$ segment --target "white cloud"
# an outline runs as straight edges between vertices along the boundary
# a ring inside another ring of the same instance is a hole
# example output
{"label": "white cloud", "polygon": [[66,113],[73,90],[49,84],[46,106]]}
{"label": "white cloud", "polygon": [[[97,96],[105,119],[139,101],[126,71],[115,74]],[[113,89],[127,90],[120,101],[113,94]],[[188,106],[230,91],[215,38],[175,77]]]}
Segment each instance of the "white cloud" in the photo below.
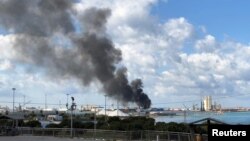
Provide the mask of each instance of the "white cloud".
{"label": "white cloud", "polygon": [[185,18],[182,17],[177,19],[172,19],[165,23],[163,27],[164,31],[169,37],[171,39],[175,39],[175,41],[182,42],[188,38],[190,37],[193,32],[193,27],[190,23],[189,24]]}
{"label": "white cloud", "polygon": [[13,59],[15,56],[16,55],[14,49],[13,51],[14,42],[15,44],[15,39],[16,35],[10,34],[12,35],[1,35],[0,33],[0,53],[1,51],[0,59]]}
{"label": "white cloud", "polygon": [[189,65],[190,65],[196,69],[199,70],[205,70],[209,71],[210,70],[223,71],[228,64],[227,60],[222,59],[218,54],[210,53],[202,53],[200,54],[192,54],[185,58],[188,64]]}
{"label": "white cloud", "polygon": [[195,48],[199,50],[201,52],[214,52],[218,46],[216,42],[215,37],[214,37],[211,35],[206,35],[206,37],[204,39],[196,41]]}
{"label": "white cloud", "polygon": [[1,61],[0,62],[0,71],[10,70],[14,68],[14,65],[8,60],[3,60]]}
{"label": "white cloud", "polygon": [[[109,0],[103,1],[97,0],[85,1],[87,0],[82,0],[80,3],[76,4],[76,10],[80,12],[90,7],[109,8],[112,10],[112,15],[110,19],[109,20],[109,24],[111,24],[113,28],[118,26],[122,26],[128,24],[133,24],[139,26],[141,26],[136,24],[139,21],[148,21],[147,18],[149,15],[149,10],[151,5],[157,2],[157,0],[138,0],[136,1],[132,0],[128,0],[124,1],[125,0]],[[145,24],[149,24],[146,22],[145,22]]]}
{"label": "white cloud", "polygon": [[174,95],[177,91],[175,87],[171,86],[167,87],[168,86],[163,85],[160,83],[161,84],[156,84],[154,88],[155,92],[155,95],[158,96],[163,96],[167,97],[169,95]]}

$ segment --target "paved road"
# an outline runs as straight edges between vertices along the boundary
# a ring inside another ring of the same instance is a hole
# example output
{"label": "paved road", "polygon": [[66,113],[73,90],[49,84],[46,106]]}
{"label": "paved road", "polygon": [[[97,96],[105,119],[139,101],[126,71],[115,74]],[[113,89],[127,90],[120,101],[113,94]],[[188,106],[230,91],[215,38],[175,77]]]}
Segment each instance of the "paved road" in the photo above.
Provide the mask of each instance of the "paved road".
{"label": "paved road", "polygon": [[68,138],[64,138],[54,137],[50,137],[34,136],[0,136],[0,141],[92,141],[90,140],[83,139],[77,138],[72,138],[74,139]]}

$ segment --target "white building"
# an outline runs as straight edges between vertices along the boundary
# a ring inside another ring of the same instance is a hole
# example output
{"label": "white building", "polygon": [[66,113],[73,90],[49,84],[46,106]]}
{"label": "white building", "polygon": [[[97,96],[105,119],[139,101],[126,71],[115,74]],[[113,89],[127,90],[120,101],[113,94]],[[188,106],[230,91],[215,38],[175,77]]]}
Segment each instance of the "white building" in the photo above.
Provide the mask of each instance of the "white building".
{"label": "white building", "polygon": [[82,105],[80,110],[83,111],[90,111],[94,112],[97,111],[95,112],[99,111],[99,109],[100,107],[96,105]]}
{"label": "white building", "polygon": [[47,120],[52,121],[62,121],[63,119],[63,117],[58,115],[48,115],[47,118]]}
{"label": "white building", "polygon": [[205,111],[209,111],[212,110],[212,97],[210,96],[205,96],[204,99],[204,109]]}
{"label": "white building", "polygon": [[103,115],[107,114],[105,115],[111,117],[115,116],[124,117],[128,117],[129,115],[125,113],[120,110],[106,110],[106,113],[105,110],[104,109],[100,111],[96,114],[99,115]]}

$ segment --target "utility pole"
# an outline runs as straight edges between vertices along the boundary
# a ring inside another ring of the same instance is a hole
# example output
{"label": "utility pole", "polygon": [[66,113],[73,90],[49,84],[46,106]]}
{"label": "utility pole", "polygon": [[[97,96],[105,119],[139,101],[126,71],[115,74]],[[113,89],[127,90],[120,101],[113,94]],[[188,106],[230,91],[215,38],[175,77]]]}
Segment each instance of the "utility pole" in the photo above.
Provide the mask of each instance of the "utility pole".
{"label": "utility pole", "polygon": [[76,108],[76,103],[74,101],[74,97],[71,97],[72,101],[70,108],[68,106],[68,102],[66,105],[67,109],[71,111],[71,126],[70,135],[72,139],[73,137],[73,112]]}
{"label": "utility pole", "polygon": [[97,124],[96,117],[96,109],[97,107],[93,108],[95,109],[94,113],[95,111],[94,116],[94,137],[96,137],[96,122]]}
{"label": "utility pole", "polygon": [[[71,105],[71,132],[70,133],[71,134],[71,138],[73,138],[73,117],[72,117],[73,116],[73,109],[72,109],[72,105]],[[72,100],[73,101],[73,100]],[[73,102],[72,103],[73,103]]]}
{"label": "utility pole", "polygon": [[[15,92],[16,88],[12,88],[13,92],[13,113],[14,115],[14,110],[15,106],[14,108],[15,104]],[[15,120],[13,119],[12,127],[13,126],[14,128],[15,124]]]}
{"label": "utility pole", "polygon": [[14,110],[15,106],[14,108],[15,104],[15,92],[16,88],[12,88],[13,92],[13,112],[14,114]]}
{"label": "utility pole", "polygon": [[67,95],[67,105],[68,103],[68,98],[69,94],[65,94]]}
{"label": "utility pole", "polygon": [[24,94],[23,96],[23,103],[20,108],[20,110],[24,112],[24,111],[25,107],[24,109],[25,105],[25,100],[26,96]]}
{"label": "utility pole", "polygon": [[117,101],[117,116],[120,116],[118,115],[119,103],[117,99]]}
{"label": "utility pole", "polygon": [[105,93],[105,123],[107,120],[106,115],[107,117],[106,112],[106,97],[107,95]]}
{"label": "utility pole", "polygon": [[65,94],[67,95],[67,101],[66,106],[67,108],[69,104],[68,103],[68,98],[69,94]]}
{"label": "utility pole", "polygon": [[47,94],[45,92],[45,109],[47,109]]}

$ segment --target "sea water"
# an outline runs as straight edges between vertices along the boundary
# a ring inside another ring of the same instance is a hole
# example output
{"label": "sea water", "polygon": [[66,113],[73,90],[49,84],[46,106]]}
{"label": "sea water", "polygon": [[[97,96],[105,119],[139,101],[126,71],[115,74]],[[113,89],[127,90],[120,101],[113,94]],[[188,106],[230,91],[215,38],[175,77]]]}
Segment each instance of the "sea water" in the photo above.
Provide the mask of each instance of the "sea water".
{"label": "sea water", "polygon": [[222,113],[210,112],[187,112],[186,116],[182,115],[178,116],[162,116],[154,117],[157,123],[158,122],[175,122],[180,123],[182,122],[189,123],[202,119],[207,118],[211,118],[216,119],[222,122],[229,124],[250,124],[250,113],[249,111],[247,112],[226,112]]}

